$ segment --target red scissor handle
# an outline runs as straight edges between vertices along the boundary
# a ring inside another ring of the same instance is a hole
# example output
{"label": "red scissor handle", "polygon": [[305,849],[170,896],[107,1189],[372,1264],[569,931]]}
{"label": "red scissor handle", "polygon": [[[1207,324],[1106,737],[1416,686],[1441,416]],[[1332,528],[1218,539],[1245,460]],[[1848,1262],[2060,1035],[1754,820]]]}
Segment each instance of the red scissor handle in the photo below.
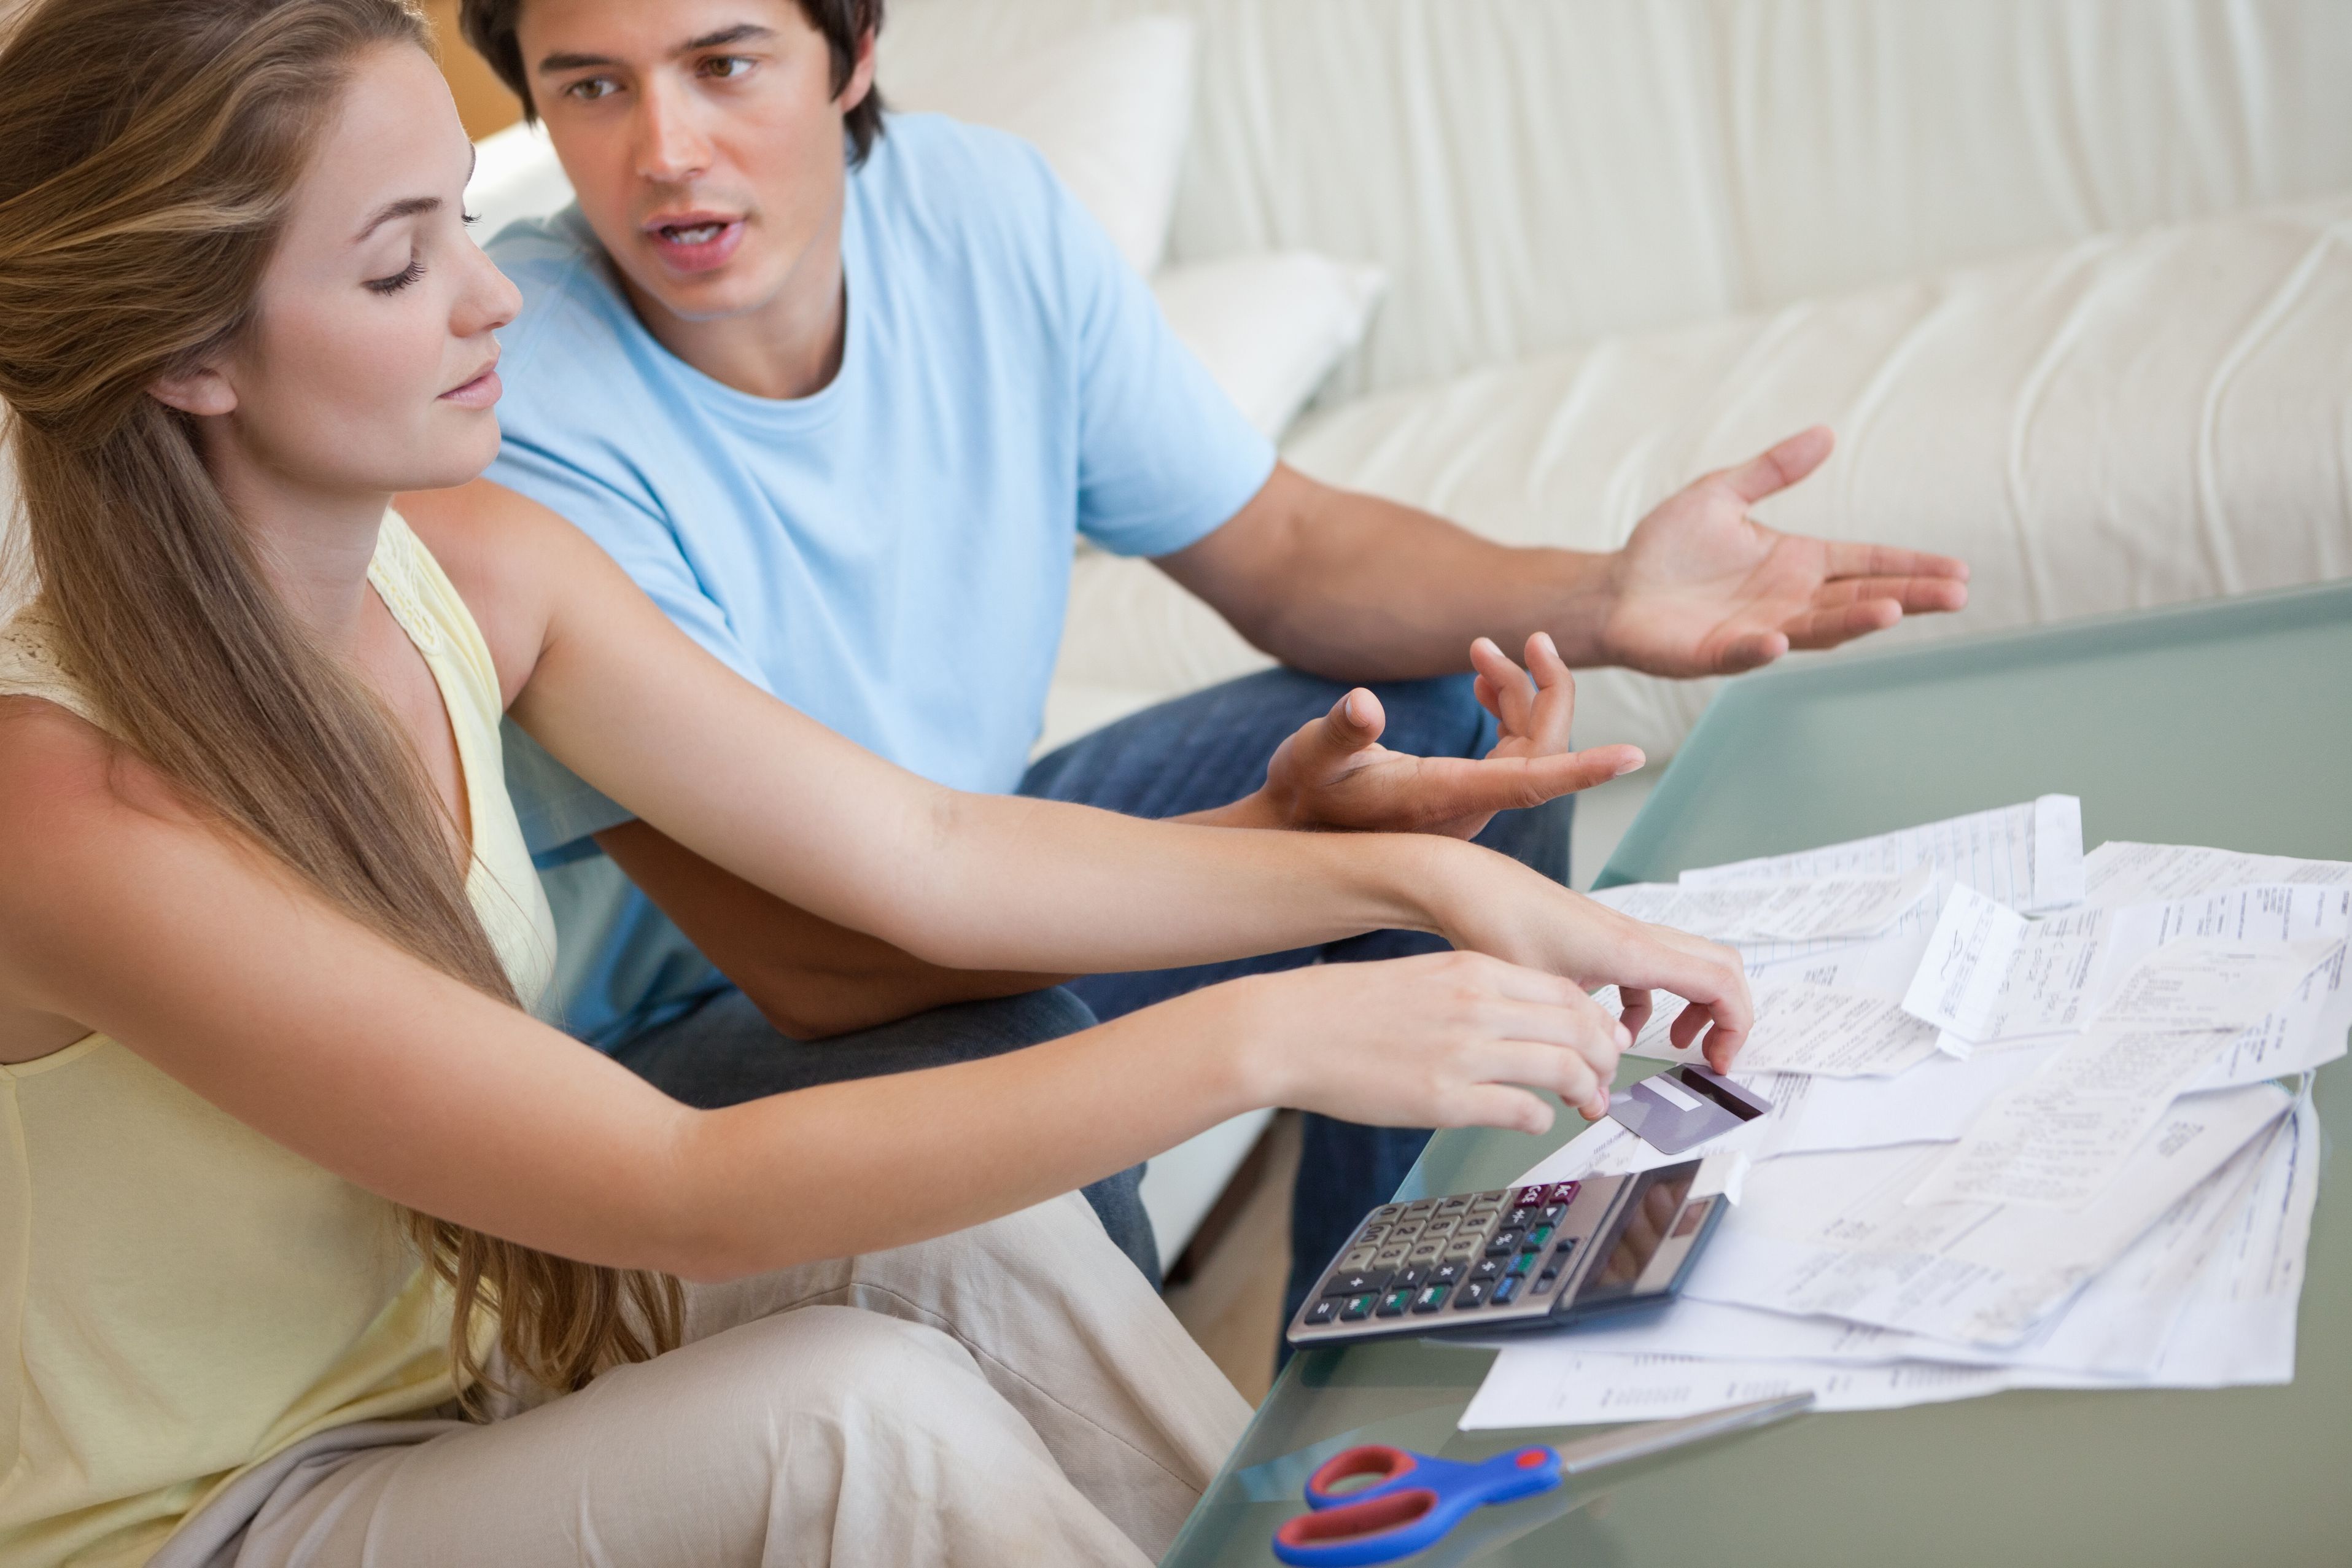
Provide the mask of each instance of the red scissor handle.
{"label": "red scissor handle", "polygon": [[[1418,1458],[1409,1451],[1389,1445],[1363,1445],[1342,1451],[1328,1460],[1311,1476],[1305,1488],[1309,1502],[1319,1507],[1357,1500],[1377,1492],[1388,1490],[1419,1465]],[[1368,1477],[1371,1484],[1344,1492],[1334,1490],[1340,1482]]]}
{"label": "red scissor handle", "polygon": [[1278,1544],[1299,1549],[1331,1542],[1353,1542],[1383,1536],[1424,1519],[1439,1503],[1438,1494],[1425,1488],[1409,1488],[1300,1514],[1278,1527],[1275,1538]]}

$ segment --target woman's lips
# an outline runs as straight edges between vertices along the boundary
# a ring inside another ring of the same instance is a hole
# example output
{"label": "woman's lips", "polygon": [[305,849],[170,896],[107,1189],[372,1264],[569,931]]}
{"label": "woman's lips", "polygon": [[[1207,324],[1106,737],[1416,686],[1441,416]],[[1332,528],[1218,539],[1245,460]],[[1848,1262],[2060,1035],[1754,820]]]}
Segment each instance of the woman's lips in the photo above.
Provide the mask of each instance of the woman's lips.
{"label": "woman's lips", "polygon": [[496,404],[502,393],[502,384],[494,367],[486,370],[475,378],[441,395],[439,399],[470,408],[486,409]]}
{"label": "woman's lips", "polygon": [[709,219],[656,225],[646,231],[656,254],[674,271],[689,274],[706,272],[725,265],[740,242],[745,226],[742,219]]}

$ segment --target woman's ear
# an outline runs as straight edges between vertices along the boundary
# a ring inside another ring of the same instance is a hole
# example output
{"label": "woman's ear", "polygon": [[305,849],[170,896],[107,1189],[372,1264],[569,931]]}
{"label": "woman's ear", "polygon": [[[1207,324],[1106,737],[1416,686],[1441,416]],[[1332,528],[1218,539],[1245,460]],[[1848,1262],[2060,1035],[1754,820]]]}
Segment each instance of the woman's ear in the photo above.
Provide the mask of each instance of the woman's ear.
{"label": "woman's ear", "polygon": [[168,406],[194,416],[220,416],[232,412],[237,405],[236,395],[226,379],[215,368],[205,366],[159,376],[148,384],[148,394]]}

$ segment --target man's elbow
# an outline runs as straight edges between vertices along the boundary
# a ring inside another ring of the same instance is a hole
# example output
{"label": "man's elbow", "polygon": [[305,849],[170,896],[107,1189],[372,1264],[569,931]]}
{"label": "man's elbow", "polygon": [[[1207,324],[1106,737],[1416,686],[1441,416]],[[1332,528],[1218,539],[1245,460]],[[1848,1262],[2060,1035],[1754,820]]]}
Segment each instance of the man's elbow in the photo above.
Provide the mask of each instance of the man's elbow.
{"label": "man's elbow", "polygon": [[793,1041],[814,1042],[893,1023],[924,1010],[928,1004],[901,997],[891,987],[858,984],[843,976],[799,976],[792,985],[741,988],[763,1017],[779,1034]]}

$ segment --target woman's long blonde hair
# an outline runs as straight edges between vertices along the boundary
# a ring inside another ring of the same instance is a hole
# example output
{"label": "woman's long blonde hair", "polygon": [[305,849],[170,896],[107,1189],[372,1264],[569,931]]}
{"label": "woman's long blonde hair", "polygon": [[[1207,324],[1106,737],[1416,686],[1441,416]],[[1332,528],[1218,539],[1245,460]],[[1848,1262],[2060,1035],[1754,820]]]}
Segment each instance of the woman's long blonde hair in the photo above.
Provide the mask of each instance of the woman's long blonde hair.
{"label": "woman's long blonde hair", "polygon": [[[467,899],[445,811],[404,733],[360,680],[307,636],[276,594],[199,456],[192,422],[146,393],[156,378],[215,355],[244,331],[298,181],[358,57],[374,47],[430,47],[427,27],[408,0],[43,0],[11,24],[0,47],[0,404],[6,405],[38,597],[77,680],[119,737],[226,830],[260,845],[334,906],[433,967],[512,1005],[514,989]],[[610,1364],[645,1359],[677,1342],[680,1310],[676,1281],[562,1259],[417,1214],[411,1233],[457,1297],[450,1352],[468,1389],[483,1379],[471,1330],[478,1308],[495,1311],[508,1362],[548,1387],[573,1389]]]}

